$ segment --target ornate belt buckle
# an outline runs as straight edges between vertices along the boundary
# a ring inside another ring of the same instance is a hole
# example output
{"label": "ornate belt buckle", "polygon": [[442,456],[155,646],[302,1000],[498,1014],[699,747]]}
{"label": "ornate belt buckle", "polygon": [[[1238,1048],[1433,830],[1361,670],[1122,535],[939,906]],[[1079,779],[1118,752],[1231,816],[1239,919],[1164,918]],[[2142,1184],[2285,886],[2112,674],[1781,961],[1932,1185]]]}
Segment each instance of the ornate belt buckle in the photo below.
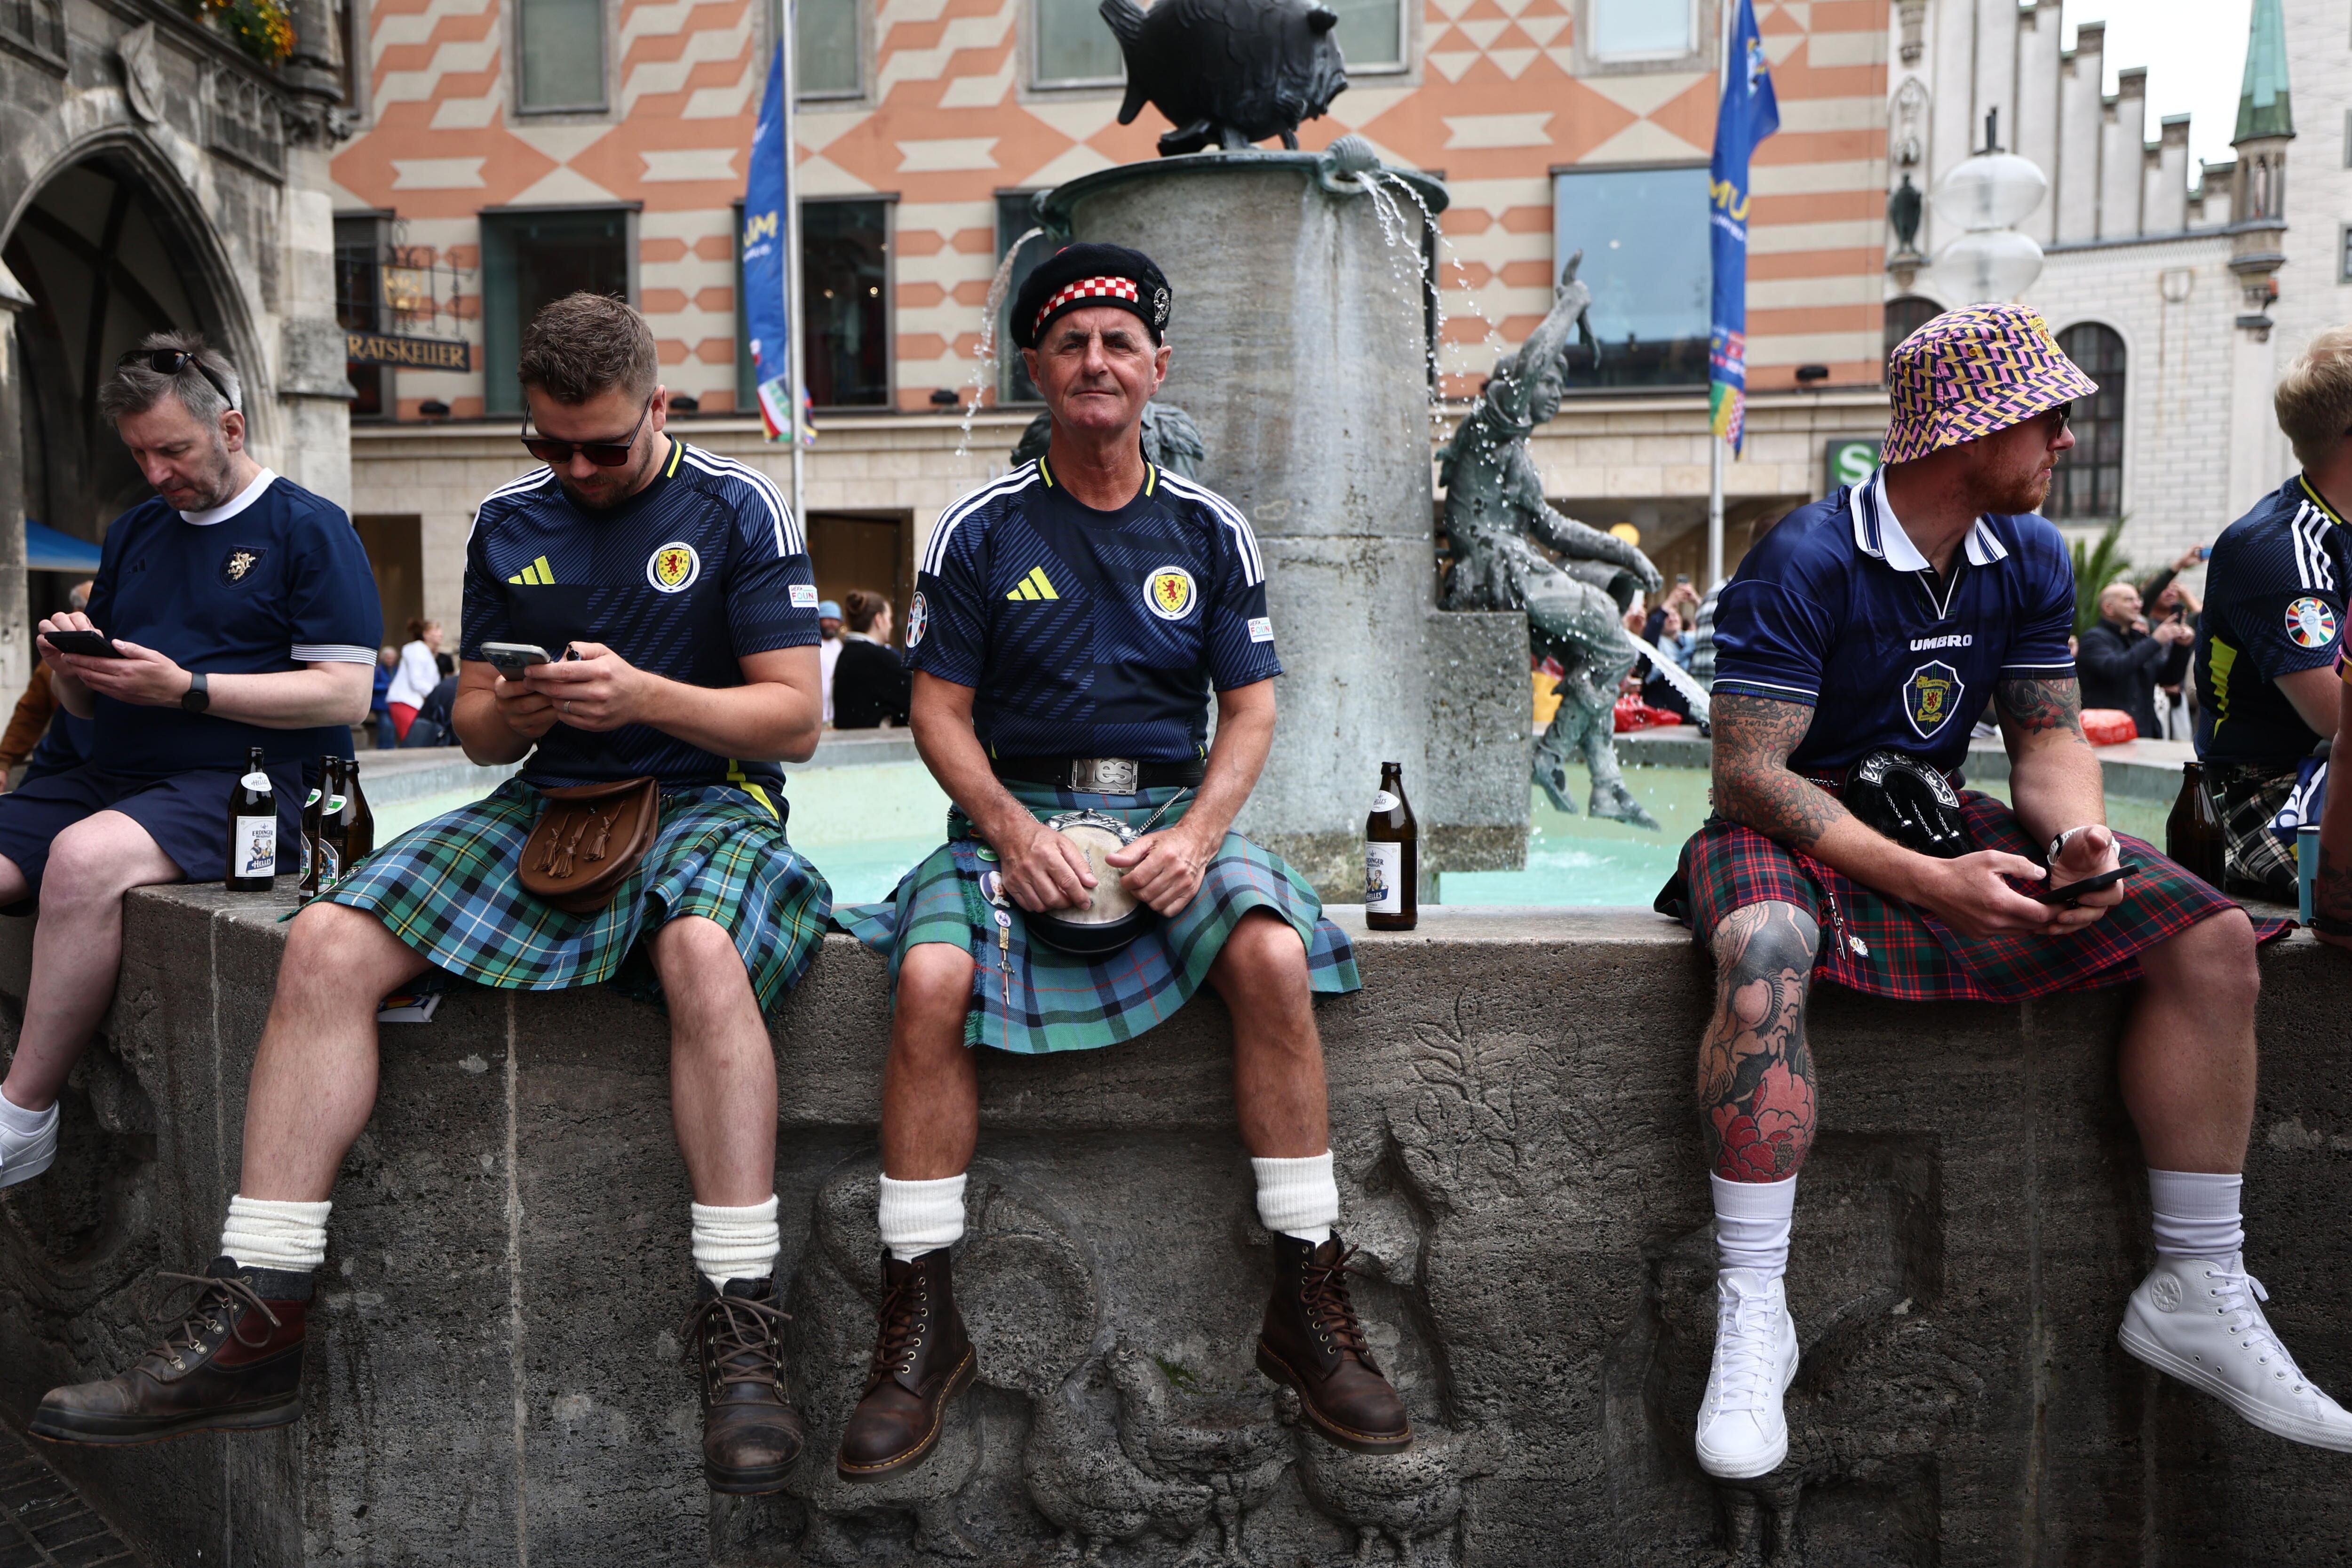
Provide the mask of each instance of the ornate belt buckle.
{"label": "ornate belt buckle", "polygon": [[1138,793],[1139,764],[1135,759],[1113,758],[1073,759],[1069,786],[1073,791],[1108,795],[1130,795]]}

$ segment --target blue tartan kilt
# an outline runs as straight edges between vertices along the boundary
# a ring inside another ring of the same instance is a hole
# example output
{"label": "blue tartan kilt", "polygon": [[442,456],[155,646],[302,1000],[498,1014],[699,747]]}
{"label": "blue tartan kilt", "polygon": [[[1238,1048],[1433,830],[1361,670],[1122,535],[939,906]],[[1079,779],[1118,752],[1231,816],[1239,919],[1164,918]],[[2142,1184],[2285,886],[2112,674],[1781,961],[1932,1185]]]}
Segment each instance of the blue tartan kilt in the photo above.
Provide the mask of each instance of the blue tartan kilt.
{"label": "blue tartan kilt", "polygon": [[[944,942],[973,955],[976,968],[964,1041],[1024,1055],[1097,1048],[1133,1039],[1171,1016],[1199,989],[1235,924],[1251,910],[1266,909],[1293,927],[1307,948],[1311,990],[1338,994],[1361,988],[1350,942],[1322,912],[1318,896],[1279,857],[1237,834],[1228,833],[1191,904],[1118,952],[1092,962],[1028,940],[1024,911],[1009,902],[1001,910],[981,893],[981,875],[995,859],[960,812],[950,811],[949,840],[903,878],[889,901],[837,910],[835,924],[890,959],[894,988],[899,962],[909,948],[926,942]],[[1092,808],[1139,827],[1178,792],[1168,788],[1109,797],[1009,781],[1005,786],[1041,820],[1062,812]]]}

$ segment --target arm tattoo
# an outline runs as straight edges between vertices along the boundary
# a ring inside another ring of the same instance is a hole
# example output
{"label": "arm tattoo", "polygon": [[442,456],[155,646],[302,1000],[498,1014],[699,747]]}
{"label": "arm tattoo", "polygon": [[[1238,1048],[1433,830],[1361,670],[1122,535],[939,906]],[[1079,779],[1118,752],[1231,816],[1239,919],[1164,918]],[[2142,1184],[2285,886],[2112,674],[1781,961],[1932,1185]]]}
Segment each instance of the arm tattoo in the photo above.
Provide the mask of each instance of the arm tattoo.
{"label": "arm tattoo", "polygon": [[2314,894],[2314,928],[2333,936],[2352,936],[2352,868],[2340,863],[2321,846],[2315,880]]}
{"label": "arm tattoo", "polygon": [[1786,761],[1810,728],[1814,710],[1802,705],[1726,693],[1712,703],[1714,805],[1718,815],[1796,848],[1810,849],[1832,825],[1849,815],[1835,798],[1788,769]]}
{"label": "arm tattoo", "polygon": [[1995,704],[2003,720],[2025,735],[2063,729],[2071,731],[2077,739],[2083,738],[2079,681],[2074,677],[2053,680],[2021,679],[1998,681],[1994,692]]}
{"label": "arm tattoo", "polygon": [[1698,1053],[1697,1095],[1711,1170],[1727,1181],[1775,1182],[1794,1174],[1811,1145],[1815,1123],[1813,1073],[1803,1027],[1807,988],[1819,939],[1819,926],[1793,905],[1777,902],[1745,906],[1725,919],[1712,937],[1718,965],[1717,1005]]}

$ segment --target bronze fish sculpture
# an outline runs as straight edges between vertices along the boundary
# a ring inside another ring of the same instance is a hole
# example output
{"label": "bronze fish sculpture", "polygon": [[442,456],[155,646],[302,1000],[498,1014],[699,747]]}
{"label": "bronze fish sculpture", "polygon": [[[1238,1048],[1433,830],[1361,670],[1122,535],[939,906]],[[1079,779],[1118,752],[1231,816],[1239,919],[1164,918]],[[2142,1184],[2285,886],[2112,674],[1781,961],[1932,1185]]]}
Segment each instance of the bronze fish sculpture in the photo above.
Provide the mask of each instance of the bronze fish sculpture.
{"label": "bronze fish sculpture", "polygon": [[1158,139],[1160,155],[1172,156],[1213,146],[1236,151],[1277,134],[1286,148],[1296,149],[1300,121],[1321,116],[1347,84],[1341,53],[1331,33],[1339,19],[1334,11],[1311,0],[1160,0],[1147,12],[1132,0],[1100,0],[1099,12],[1119,41],[1129,83],[1118,122],[1132,123],[1147,101],[1158,107],[1175,128]]}

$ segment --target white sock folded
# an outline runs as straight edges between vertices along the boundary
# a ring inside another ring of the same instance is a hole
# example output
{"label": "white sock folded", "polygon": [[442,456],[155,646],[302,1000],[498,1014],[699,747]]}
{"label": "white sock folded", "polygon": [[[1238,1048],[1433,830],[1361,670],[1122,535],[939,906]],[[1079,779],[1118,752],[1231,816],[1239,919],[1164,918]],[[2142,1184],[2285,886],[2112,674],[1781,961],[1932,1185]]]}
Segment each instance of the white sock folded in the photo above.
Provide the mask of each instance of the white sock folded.
{"label": "white sock folded", "polygon": [[31,1110],[17,1105],[0,1090],[0,1128],[21,1137],[31,1137],[44,1132],[57,1119],[59,1113],[58,1102],[54,1102],[45,1110]]}
{"label": "white sock folded", "polygon": [[1794,1175],[1773,1183],[1732,1182],[1710,1173],[1719,1267],[1754,1270],[1769,1280],[1785,1275],[1791,1234],[1797,1180]]}
{"label": "white sock folded", "polygon": [[881,1176],[878,1212],[880,1239],[895,1258],[907,1263],[929,1252],[951,1246],[963,1235],[966,1175],[960,1173],[951,1177],[920,1181],[899,1181]]}
{"label": "white sock folded", "polygon": [[325,1261],[326,1223],[332,1204],[256,1199],[238,1194],[231,1197],[220,1247],[221,1253],[243,1267],[299,1273],[314,1272]]}
{"label": "white sock folded", "polygon": [[781,1248],[778,1200],[772,1195],[762,1204],[741,1206],[717,1206],[690,1202],[691,1244],[696,1268],[720,1291],[733,1279],[760,1279],[771,1277]]}
{"label": "white sock folded", "polygon": [[2163,1171],[2150,1168],[2148,1173],[2155,1246],[2160,1257],[2224,1260],[2242,1252],[2244,1241],[2241,1210],[2242,1175]]}
{"label": "white sock folded", "polygon": [[1329,1237],[1339,1211],[1331,1152],[1327,1152],[1303,1158],[1252,1158],[1251,1163],[1257,1182],[1256,1203],[1259,1218],[1265,1228],[1318,1246]]}

